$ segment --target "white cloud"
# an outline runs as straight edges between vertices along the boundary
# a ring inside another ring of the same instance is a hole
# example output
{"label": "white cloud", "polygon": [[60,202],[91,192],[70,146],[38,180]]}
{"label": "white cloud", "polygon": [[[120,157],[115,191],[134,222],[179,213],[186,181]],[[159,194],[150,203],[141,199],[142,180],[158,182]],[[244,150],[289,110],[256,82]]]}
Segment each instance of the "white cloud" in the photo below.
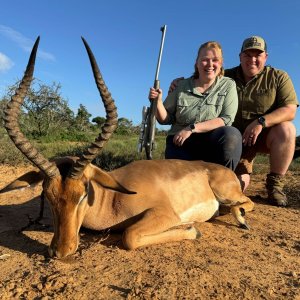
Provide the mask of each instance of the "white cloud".
{"label": "white cloud", "polygon": [[[9,27],[0,24],[0,34],[8,38],[14,42],[26,52],[30,52],[34,43],[32,40],[24,36],[20,33]],[[50,53],[40,50],[38,52],[38,56],[42,58],[42,59],[54,61],[55,59],[54,55]]]}
{"label": "white cloud", "polygon": [[0,52],[0,72],[4,72],[9,70],[14,64],[6,55]]}

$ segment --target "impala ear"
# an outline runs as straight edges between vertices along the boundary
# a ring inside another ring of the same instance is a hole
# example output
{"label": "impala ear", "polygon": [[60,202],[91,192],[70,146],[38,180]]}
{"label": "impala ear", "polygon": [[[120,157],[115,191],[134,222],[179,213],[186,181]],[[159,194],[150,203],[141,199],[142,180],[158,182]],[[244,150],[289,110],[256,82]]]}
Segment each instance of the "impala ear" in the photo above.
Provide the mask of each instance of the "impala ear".
{"label": "impala ear", "polygon": [[31,171],[21,176],[9,184],[5,187],[0,190],[0,193],[3,193],[18,189],[26,188],[27,187],[31,187],[37,184],[43,180],[44,178],[44,174],[40,171]]}
{"label": "impala ear", "polygon": [[106,172],[98,168],[92,167],[87,167],[84,173],[88,176],[87,177],[95,181],[103,187],[109,189],[122,193],[127,194],[136,194],[136,192],[128,190],[119,183],[110,175]]}

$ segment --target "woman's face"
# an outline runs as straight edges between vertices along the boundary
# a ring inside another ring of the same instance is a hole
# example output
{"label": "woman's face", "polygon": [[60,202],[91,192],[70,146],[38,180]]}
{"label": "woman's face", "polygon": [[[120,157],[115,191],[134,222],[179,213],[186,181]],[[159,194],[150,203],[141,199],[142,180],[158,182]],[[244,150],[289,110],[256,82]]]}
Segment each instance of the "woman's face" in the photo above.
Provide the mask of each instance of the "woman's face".
{"label": "woman's face", "polygon": [[220,50],[213,48],[205,48],[200,50],[200,52],[196,62],[199,74],[199,78],[202,80],[209,81],[213,81],[220,73],[223,62]]}

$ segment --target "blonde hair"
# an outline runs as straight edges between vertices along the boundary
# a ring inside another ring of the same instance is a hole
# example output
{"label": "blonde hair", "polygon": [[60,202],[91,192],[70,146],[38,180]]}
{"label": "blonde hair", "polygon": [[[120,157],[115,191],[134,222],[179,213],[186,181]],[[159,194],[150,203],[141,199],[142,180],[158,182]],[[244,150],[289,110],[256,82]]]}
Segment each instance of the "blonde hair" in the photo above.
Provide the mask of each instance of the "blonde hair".
{"label": "blonde hair", "polygon": [[[218,42],[214,41],[209,41],[201,45],[198,51],[196,62],[198,60],[200,53],[202,49],[216,49],[219,53],[220,51],[222,61],[223,63],[223,53],[221,45]],[[192,76],[195,79],[199,78],[199,72],[197,67],[197,63],[195,63],[194,68],[194,72]],[[220,77],[224,76],[224,70],[223,66],[222,66],[218,75]]]}

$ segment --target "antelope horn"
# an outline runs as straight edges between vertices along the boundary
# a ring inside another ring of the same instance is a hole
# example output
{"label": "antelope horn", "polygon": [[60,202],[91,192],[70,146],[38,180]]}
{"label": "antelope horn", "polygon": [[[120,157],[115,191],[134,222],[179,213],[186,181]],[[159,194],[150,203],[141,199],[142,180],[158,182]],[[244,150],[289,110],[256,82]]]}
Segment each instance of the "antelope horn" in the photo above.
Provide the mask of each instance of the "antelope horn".
{"label": "antelope horn", "polygon": [[33,77],[34,68],[36,55],[40,37],[38,37],[34,45],[23,77],[15,93],[11,98],[10,102],[8,103],[4,113],[5,113],[4,117],[5,127],[7,131],[9,136],[15,145],[22,153],[25,156],[44,173],[47,177],[52,178],[60,175],[58,168],[41,154],[29,141],[22,133],[20,130],[18,122],[18,117],[20,113],[20,109],[32,81]]}
{"label": "antelope horn", "polygon": [[96,61],[94,56],[89,46],[82,36],[82,39],[89,57],[93,73],[97,87],[99,91],[105,108],[106,114],[106,120],[104,125],[102,126],[100,134],[90,146],[89,148],[84,151],[73,167],[69,176],[76,179],[81,177],[85,167],[97,156],[111,136],[114,131],[117,127],[118,119],[117,113],[117,109],[112,98],[110,93],[103,79]]}

